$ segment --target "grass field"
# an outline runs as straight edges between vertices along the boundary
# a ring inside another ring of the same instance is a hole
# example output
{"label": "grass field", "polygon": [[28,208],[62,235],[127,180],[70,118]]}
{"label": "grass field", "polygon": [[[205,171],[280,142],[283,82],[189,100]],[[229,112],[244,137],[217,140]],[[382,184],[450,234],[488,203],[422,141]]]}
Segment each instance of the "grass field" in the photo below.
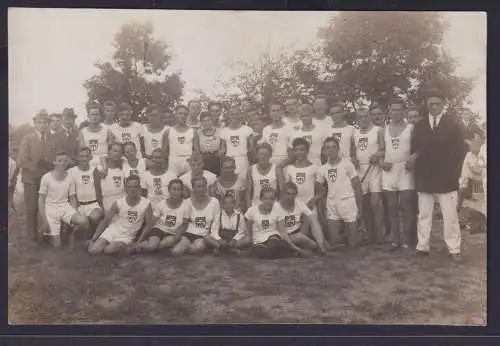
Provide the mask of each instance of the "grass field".
{"label": "grass field", "polygon": [[263,260],[241,257],[188,256],[183,258],[170,258],[157,254],[132,257],[90,257],[83,249],[55,251],[45,247],[36,247],[25,239],[24,214],[13,214],[9,226],[9,320],[11,324],[126,323],[162,324],[175,323],[335,323],[380,324],[486,325],[486,235],[463,233],[464,264],[458,265],[449,260],[442,240],[441,223],[435,222],[431,256],[427,258],[416,258],[397,253],[388,253],[367,247],[331,254],[322,258]]}

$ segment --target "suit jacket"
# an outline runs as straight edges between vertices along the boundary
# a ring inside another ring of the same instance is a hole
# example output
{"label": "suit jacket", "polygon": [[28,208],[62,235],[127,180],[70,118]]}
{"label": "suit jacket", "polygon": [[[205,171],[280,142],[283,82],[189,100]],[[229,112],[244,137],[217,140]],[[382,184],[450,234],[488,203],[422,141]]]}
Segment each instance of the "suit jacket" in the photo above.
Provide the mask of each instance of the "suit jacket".
{"label": "suit jacket", "polygon": [[411,149],[412,153],[417,153],[417,158],[415,164],[415,187],[418,192],[433,193],[446,193],[458,190],[459,185],[458,182],[460,177],[463,160],[468,148],[465,142],[463,129],[450,114],[444,114],[441,119],[436,129],[431,129],[428,116],[425,117],[415,125],[411,145]]}
{"label": "suit jacket", "polygon": [[22,171],[22,183],[39,183],[43,175],[52,169],[52,163],[55,157],[56,151],[60,150],[53,134],[48,134],[44,146],[41,141],[40,134],[35,131],[35,132],[25,135],[22,140],[19,150],[18,166]]}
{"label": "suit jacket", "polygon": [[78,154],[78,128],[75,126],[72,131],[69,135],[63,130],[57,132],[53,134],[54,137],[57,144],[58,150],[62,150],[68,154],[71,160],[76,161]]}

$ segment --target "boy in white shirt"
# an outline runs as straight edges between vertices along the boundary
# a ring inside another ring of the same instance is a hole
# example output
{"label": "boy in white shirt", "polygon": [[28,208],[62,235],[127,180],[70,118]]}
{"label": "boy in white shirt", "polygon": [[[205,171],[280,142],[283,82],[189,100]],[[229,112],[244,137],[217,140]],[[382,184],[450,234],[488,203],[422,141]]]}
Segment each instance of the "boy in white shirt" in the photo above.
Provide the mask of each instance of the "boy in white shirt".
{"label": "boy in white shirt", "polygon": [[190,198],[192,191],[192,181],[194,178],[198,178],[202,176],[207,180],[208,192],[209,196],[215,196],[216,189],[215,185],[217,176],[211,172],[203,169],[203,157],[198,153],[193,153],[189,160],[190,170],[179,178],[183,182],[185,191],[184,198]]}
{"label": "boy in white shirt", "polygon": [[144,173],[141,177],[141,185],[147,192],[147,197],[154,207],[168,197],[168,186],[171,181],[177,178],[176,174],[167,169],[167,163],[161,149],[158,148],[153,150],[151,157],[151,168]]}
{"label": "boy in white shirt", "polygon": [[90,163],[92,159],[91,153],[91,149],[87,147],[82,147],[79,151],[78,165],[70,169],[69,172],[74,182],[76,190],[76,197],[78,204],[78,211],[84,216],[88,218],[89,227],[96,227],[102,220],[104,216],[104,212],[100,205],[98,204],[94,178],[97,173],[95,168],[90,166]]}
{"label": "boy in white shirt", "polygon": [[132,175],[125,180],[126,196],[121,198],[114,202],[103,220],[99,225],[88,247],[88,252],[93,255],[102,254],[111,254],[119,252],[125,252],[129,253],[134,250],[133,243],[145,222],[144,233],[149,233],[154,224],[152,207],[150,201],[141,196],[140,178],[136,175]]}
{"label": "boy in white shirt", "polygon": [[88,228],[87,218],[77,211],[76,189],[75,184],[71,176],[66,170],[69,158],[68,154],[60,151],[55,157],[53,170],[47,173],[42,177],[39,192],[39,209],[43,224],[41,231],[42,234],[47,234],[51,245],[55,248],[60,248],[62,244],[61,237],[61,227],[63,223],[74,227],[72,231],[67,229],[69,237],[69,246],[73,248],[74,242],[74,232],[79,230]]}
{"label": "boy in white shirt", "polygon": [[266,142],[270,144],[273,150],[272,156],[270,160],[271,163],[283,166],[288,159],[288,150],[287,150],[290,134],[292,130],[283,120],[283,108],[281,102],[275,101],[270,103],[269,107],[269,111],[272,123],[264,128],[260,142]]}
{"label": "boy in white shirt", "polygon": [[222,197],[222,208],[212,224],[211,229],[211,234],[205,240],[206,244],[214,249],[214,254],[227,250],[228,252],[239,253],[239,249],[250,244],[252,239],[248,238],[244,216],[239,209],[235,209],[236,201],[234,194],[228,193]]}
{"label": "boy in white shirt", "polygon": [[342,159],[339,155],[339,144],[335,138],[330,137],[325,140],[324,146],[325,154],[327,158],[327,162],[321,166],[319,171],[318,180],[322,185],[326,183],[327,191],[323,191],[322,195],[326,195],[326,205],[322,205],[321,212],[326,212],[326,217],[328,224],[328,241],[333,247],[339,244],[339,232],[343,220],[347,237],[347,245],[350,247],[356,247],[359,240],[357,225],[357,221],[362,213],[362,198],[361,185],[356,171],[350,160],[346,159]]}
{"label": "boy in white shirt", "polygon": [[169,126],[165,126],[162,122],[161,116],[157,105],[149,105],[146,110],[148,118],[148,123],[144,125],[144,138],[145,154],[145,158],[150,160],[153,152],[156,149],[161,149],[166,147],[166,142],[168,138],[165,134]]}
{"label": "boy in white shirt", "polygon": [[314,114],[313,123],[318,127],[323,129],[327,129],[333,126],[333,121],[329,115],[328,117],[328,103],[326,95],[317,95],[314,100]]}

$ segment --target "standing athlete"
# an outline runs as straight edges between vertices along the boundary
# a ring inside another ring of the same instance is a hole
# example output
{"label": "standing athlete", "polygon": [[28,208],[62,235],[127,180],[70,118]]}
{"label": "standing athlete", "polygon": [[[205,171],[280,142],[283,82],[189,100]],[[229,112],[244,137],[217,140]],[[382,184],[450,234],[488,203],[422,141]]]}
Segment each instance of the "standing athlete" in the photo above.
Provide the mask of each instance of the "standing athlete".
{"label": "standing athlete", "polygon": [[333,122],[333,126],[329,129],[328,134],[334,137],[339,142],[340,148],[340,157],[347,159],[351,159],[355,155],[354,134],[355,130],[354,126],[348,124],[346,120],[347,114],[344,104],[339,102],[335,104],[330,107],[330,115]]}
{"label": "standing athlete", "polygon": [[283,121],[283,108],[281,103],[277,101],[272,101],[269,106],[269,111],[272,123],[264,128],[260,142],[266,142],[271,145],[273,152],[270,162],[282,166],[288,159],[288,148],[289,136],[291,132],[291,128]]}
{"label": "standing athlete", "polygon": [[189,127],[186,123],[188,115],[188,110],[186,106],[180,105],[175,108],[175,114],[177,118],[177,124],[167,130],[165,144],[167,144],[165,150],[168,154],[168,169],[173,172],[178,176],[182,175],[189,170],[189,165],[188,160],[194,151],[195,133],[194,129]]}
{"label": "standing athlete", "polygon": [[110,134],[109,142],[111,143],[116,142],[124,144],[130,142],[134,143],[135,147],[138,151],[137,155],[142,158],[144,155],[144,126],[138,123],[139,122],[132,121],[132,109],[130,105],[126,103],[121,103],[118,110],[118,114],[119,122],[110,126],[109,128]]}
{"label": "standing athlete", "polygon": [[314,115],[313,122],[317,127],[325,129],[329,128],[334,124],[330,116],[328,116],[328,104],[327,99],[325,95],[319,95],[315,97],[313,107],[314,105]]}
{"label": "standing athlete", "polygon": [[163,124],[159,110],[158,105],[149,105],[146,110],[148,118],[148,123],[144,127],[144,135],[145,157],[150,160],[153,152],[156,149],[161,149],[165,147],[167,137],[166,137],[165,133],[168,127]]}
{"label": "standing athlete", "polygon": [[88,125],[80,130],[79,143],[80,148],[90,148],[92,159],[91,165],[96,166],[103,160],[107,152],[108,144],[110,136],[107,127],[103,126],[100,122],[101,115],[100,110],[100,106],[96,103],[90,103],[87,108],[88,115],[87,116]]}

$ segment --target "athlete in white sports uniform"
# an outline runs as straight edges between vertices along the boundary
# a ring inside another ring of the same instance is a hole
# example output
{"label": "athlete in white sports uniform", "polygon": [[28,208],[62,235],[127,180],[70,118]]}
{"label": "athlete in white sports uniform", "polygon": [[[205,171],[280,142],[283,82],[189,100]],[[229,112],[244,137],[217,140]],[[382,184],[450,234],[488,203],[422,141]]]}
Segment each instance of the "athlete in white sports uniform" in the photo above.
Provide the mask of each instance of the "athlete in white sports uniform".
{"label": "athlete in white sports uniform", "polygon": [[125,196],[124,182],[125,176],[123,170],[123,163],[124,159],[122,159],[123,147],[120,143],[109,144],[108,154],[105,159],[105,167],[99,166],[98,165],[97,170],[100,174],[96,174],[94,182],[95,182],[97,199],[100,205],[104,209],[104,213],[108,211],[114,201]]}
{"label": "athlete in white sports uniform", "polygon": [[169,127],[163,124],[159,110],[156,105],[150,105],[146,110],[148,117],[148,124],[144,124],[144,140],[145,158],[151,159],[152,154],[155,149],[164,147],[164,143],[166,139],[165,133]]}
{"label": "athlete in white sports uniform", "polygon": [[304,138],[308,142],[310,146],[307,159],[312,163],[318,166],[321,165],[321,152],[323,143],[327,136],[327,130],[328,128],[323,125],[315,125],[313,121],[313,109],[311,105],[307,104],[302,104],[299,109],[302,121],[302,125],[300,129],[292,133],[289,139],[289,146],[290,150],[292,147],[293,140],[297,138]]}
{"label": "athlete in white sports uniform", "polygon": [[137,175],[140,177],[142,177],[146,171],[146,159],[138,156],[137,150],[133,142],[128,142],[123,145],[125,159],[123,165],[123,171],[126,178],[133,174]]}
{"label": "athlete in white sports uniform", "polygon": [[76,198],[78,202],[78,211],[83,215],[88,218],[89,225],[91,228],[96,227],[101,222],[104,215],[103,209],[101,207],[98,203],[97,199],[95,183],[96,168],[91,166],[90,163],[92,159],[91,150],[87,147],[83,147],[79,149],[78,165],[70,169],[69,173],[73,179],[76,187]]}
{"label": "athlete in white sports uniform", "polygon": [[358,243],[359,239],[356,220],[357,221],[362,210],[362,197],[361,188],[358,176],[354,166],[350,160],[339,157],[339,145],[335,138],[329,137],[325,142],[324,149],[327,162],[319,168],[318,182],[324,186],[325,182],[327,187],[326,204],[320,208],[321,212],[326,212],[325,216],[328,222],[328,241],[334,246],[339,243],[339,232],[343,221],[345,226],[345,230],[347,235],[347,245],[350,247],[356,247]]}
{"label": "athlete in white sports uniform", "polygon": [[227,127],[222,128],[220,137],[226,141],[226,156],[232,157],[235,161],[236,165],[236,174],[244,177],[249,165],[247,153],[253,151],[251,140],[250,140],[254,131],[248,126],[242,124],[242,113],[237,107],[233,107],[230,112],[228,121],[229,123]]}
{"label": "athlete in white sports uniform", "polygon": [[295,96],[290,96],[285,99],[285,104],[284,104],[286,116],[283,120],[288,126],[292,128],[292,131],[298,131],[302,125],[301,117],[299,112],[299,108],[300,104],[298,98]]}
{"label": "athlete in white sports uniform", "polygon": [[177,122],[175,126],[168,129],[166,133],[167,138],[166,140],[168,156],[168,169],[173,172],[178,176],[182,175],[189,170],[189,164],[188,159],[192,155],[195,140],[194,138],[196,134],[194,129],[187,126],[188,108],[182,105],[176,107],[175,113],[177,120]]}
{"label": "athlete in white sports uniform", "polygon": [[365,107],[357,110],[357,119],[360,128],[355,130],[354,138],[356,153],[354,162],[361,180],[362,192],[363,190],[364,216],[368,232],[368,242],[380,245],[384,242],[383,213],[381,198],[381,180],[382,176],[379,164],[384,151],[384,146],[383,129],[372,124],[369,112]]}
{"label": "athlete in white sports uniform", "polygon": [[266,142],[270,144],[273,150],[270,162],[274,164],[281,165],[285,164],[288,159],[288,147],[289,137],[292,131],[291,127],[287,126],[283,118],[284,117],[282,104],[278,102],[272,102],[269,106],[269,110],[272,123],[263,129],[262,137],[259,142]]}
{"label": "athlete in white sports uniform", "polygon": [[325,249],[324,235],[318,218],[317,207],[317,203],[320,197],[319,192],[321,187],[318,182],[319,166],[313,164],[306,158],[309,150],[309,144],[304,138],[296,138],[292,144],[292,150],[295,159],[292,164],[288,165],[284,168],[284,178],[285,182],[292,182],[296,185],[298,190],[297,199],[306,204],[308,208],[312,211],[311,216],[311,232],[313,237],[318,245],[319,249],[323,252]]}
{"label": "athlete in white sports uniform", "polygon": [[333,121],[333,126],[329,130],[327,134],[334,137],[339,142],[340,148],[340,157],[347,159],[351,159],[355,154],[354,138],[355,126],[349,125],[346,121],[347,112],[345,111],[345,107],[343,103],[338,103],[331,106],[330,109],[330,115]]}
{"label": "athlete in white sports uniform", "polygon": [[[395,250],[401,247],[405,250],[409,250],[410,234],[411,229],[414,218],[413,202],[414,190],[414,171],[409,169],[412,166],[413,160],[411,153],[411,140],[413,125],[407,123],[404,118],[405,105],[402,100],[397,99],[390,102],[389,107],[390,122],[386,127],[384,132],[385,148],[385,155],[383,163],[381,164],[382,172],[382,186],[387,202],[387,211],[389,218],[392,243],[390,250]],[[400,210],[402,218],[402,226],[400,222]]]}
{"label": "athlete in white sports uniform", "polygon": [[257,163],[248,169],[247,182],[247,206],[256,205],[260,204],[260,194],[262,189],[267,187],[279,191],[279,189],[283,183],[283,176],[282,169],[278,166],[269,162],[272,150],[270,145],[267,143],[262,143],[257,145],[255,152],[256,152]]}
{"label": "athlete in white sports uniform", "polygon": [[152,151],[151,160],[152,163],[150,169],[146,171],[141,177],[141,186],[147,190],[147,197],[152,204],[153,208],[164,200],[169,196],[168,191],[169,182],[177,178],[176,174],[167,169],[167,164],[161,149],[158,148]]}
{"label": "athlete in white sports uniform", "polygon": [[142,159],[144,152],[144,127],[140,124],[136,122],[131,120],[132,114],[132,109],[130,105],[126,103],[123,103],[119,105],[118,114],[119,122],[110,126],[109,128],[110,136],[110,142],[116,142],[124,144],[130,142],[134,143],[137,150],[137,156]]}
{"label": "athlete in white sports uniform", "polygon": [[196,178],[204,177],[206,179],[208,186],[208,192],[210,196],[215,196],[215,184],[217,176],[211,172],[203,169],[203,157],[198,153],[193,153],[189,160],[190,170],[178,178],[183,182],[185,191],[185,198],[190,197],[193,191],[192,180]]}
{"label": "athlete in white sports uniform", "polygon": [[324,95],[319,95],[315,97],[313,106],[314,110],[313,124],[318,127],[323,129],[327,129],[333,126],[333,121],[328,114],[328,103]]}
{"label": "athlete in white sports uniform", "polygon": [[[57,153],[54,162],[54,170],[47,173],[42,177],[39,190],[39,207],[40,215],[43,221],[42,232],[46,234],[50,239],[50,243],[56,248],[61,247],[61,228],[62,224],[75,226],[75,230],[80,229],[86,229],[88,226],[87,219],[77,211],[76,189],[74,181],[72,177],[66,170],[69,160],[69,156],[65,153]],[[70,237],[70,246],[73,247],[73,237]]]}
{"label": "athlete in white sports uniform", "polygon": [[99,104],[93,103],[87,107],[88,111],[87,119],[88,121],[88,125],[80,130],[79,139],[79,147],[81,148],[86,147],[90,149],[92,158],[90,165],[96,167],[106,155],[108,148],[109,136],[108,127],[107,127],[100,123],[101,114]]}
{"label": "athlete in white sports uniform", "polygon": [[89,253],[93,255],[104,253],[109,254],[124,251],[131,252],[134,250],[133,243],[145,222],[144,233],[149,233],[153,225],[153,213],[151,204],[149,200],[141,196],[140,177],[133,175],[126,179],[126,196],[119,199],[113,202],[103,221],[98,226],[88,248]]}

